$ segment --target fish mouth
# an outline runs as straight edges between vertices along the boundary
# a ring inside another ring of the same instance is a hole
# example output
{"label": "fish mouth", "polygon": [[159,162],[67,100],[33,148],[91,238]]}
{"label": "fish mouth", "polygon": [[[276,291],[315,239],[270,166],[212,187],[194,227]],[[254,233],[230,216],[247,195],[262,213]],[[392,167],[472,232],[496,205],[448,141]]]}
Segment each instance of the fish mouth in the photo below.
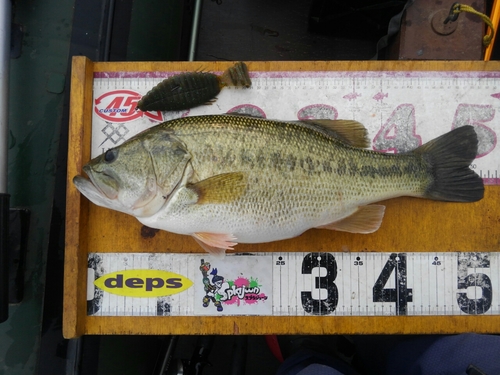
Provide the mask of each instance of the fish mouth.
{"label": "fish mouth", "polygon": [[90,179],[90,181],[97,190],[104,196],[112,200],[116,199],[118,196],[118,191],[119,185],[117,179],[110,174],[105,172],[97,172],[92,169],[89,165],[84,165],[83,169]]}
{"label": "fish mouth", "polygon": [[99,188],[94,185],[92,181],[84,177],[78,175],[73,178],[73,182],[77,189],[89,200],[95,204],[99,206],[112,209],[118,211],[126,213],[130,213],[130,211],[120,203],[118,199],[109,199]]}
{"label": "fish mouth", "polygon": [[106,196],[88,179],[79,175],[78,175],[73,178],[73,182],[77,189],[86,197],[91,201],[100,206],[105,206],[108,204],[108,200]]}

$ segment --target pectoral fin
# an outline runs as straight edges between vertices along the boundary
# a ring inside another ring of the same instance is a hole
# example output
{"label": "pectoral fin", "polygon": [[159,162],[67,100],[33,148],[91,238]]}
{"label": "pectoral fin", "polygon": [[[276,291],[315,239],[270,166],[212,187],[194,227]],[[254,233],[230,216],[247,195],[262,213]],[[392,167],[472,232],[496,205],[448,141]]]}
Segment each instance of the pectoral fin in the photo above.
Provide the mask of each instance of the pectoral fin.
{"label": "pectoral fin", "polygon": [[210,254],[216,256],[223,256],[226,250],[232,250],[233,246],[237,245],[237,242],[232,242],[237,239],[230,234],[208,233],[199,232],[192,235],[198,244]]}
{"label": "pectoral fin", "polygon": [[196,193],[198,197],[197,204],[214,204],[229,203],[234,201],[240,197],[245,193],[247,185],[246,177],[243,173],[236,172],[232,173],[229,173],[217,175],[201,181],[197,183],[185,186]]}
{"label": "pectoral fin", "polygon": [[351,215],[339,221],[318,227],[319,228],[342,231],[353,233],[358,233],[365,234],[372,233],[378,230],[382,222],[385,210],[385,206],[381,205],[368,205],[359,207],[358,210]]}

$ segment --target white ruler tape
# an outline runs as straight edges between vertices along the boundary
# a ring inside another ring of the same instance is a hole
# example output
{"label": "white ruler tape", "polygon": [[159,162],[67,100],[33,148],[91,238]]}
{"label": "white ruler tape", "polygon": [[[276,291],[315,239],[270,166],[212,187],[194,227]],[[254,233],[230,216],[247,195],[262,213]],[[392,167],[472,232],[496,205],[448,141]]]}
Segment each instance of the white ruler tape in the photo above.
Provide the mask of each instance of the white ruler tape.
{"label": "white ruler tape", "polygon": [[163,79],[174,74],[173,72],[102,72],[94,74],[94,101],[92,147],[93,158],[107,149],[118,145],[131,136],[149,127],[173,118],[189,115],[216,114],[236,111],[259,114],[271,119],[292,120],[308,118],[341,118],[358,120],[366,126],[372,141],[372,149],[389,152],[401,152],[412,149],[454,128],[467,124],[475,126],[479,139],[479,154],[472,167],[484,180],[486,185],[500,184],[500,151],[497,140],[500,129],[500,120],[497,114],[500,109],[500,72],[368,72],[251,72],[252,87],[248,89],[240,88],[223,88],[214,105],[202,106],[180,112],[146,112],[136,111],[136,104],[143,95]]}
{"label": "white ruler tape", "polygon": [[213,315],[302,316],[313,315],[332,316],[336,315],[371,316],[409,315],[413,316],[436,315],[500,315],[500,257],[498,252],[416,253],[264,253],[232,255],[217,259],[206,254],[89,253],[88,314],[99,316],[190,316]]}

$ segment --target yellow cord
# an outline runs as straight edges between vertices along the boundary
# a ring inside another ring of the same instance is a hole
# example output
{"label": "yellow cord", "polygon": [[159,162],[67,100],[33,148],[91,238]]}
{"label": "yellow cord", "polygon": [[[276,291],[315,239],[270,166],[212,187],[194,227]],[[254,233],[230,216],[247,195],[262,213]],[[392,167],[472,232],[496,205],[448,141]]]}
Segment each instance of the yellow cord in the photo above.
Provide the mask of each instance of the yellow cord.
{"label": "yellow cord", "polygon": [[483,37],[483,45],[488,46],[491,42],[495,33],[494,27],[492,22],[488,16],[482,13],[477,11],[471,6],[458,3],[454,3],[450,11],[450,15],[453,14],[457,15],[462,12],[467,12],[479,16],[489,27],[491,32]]}

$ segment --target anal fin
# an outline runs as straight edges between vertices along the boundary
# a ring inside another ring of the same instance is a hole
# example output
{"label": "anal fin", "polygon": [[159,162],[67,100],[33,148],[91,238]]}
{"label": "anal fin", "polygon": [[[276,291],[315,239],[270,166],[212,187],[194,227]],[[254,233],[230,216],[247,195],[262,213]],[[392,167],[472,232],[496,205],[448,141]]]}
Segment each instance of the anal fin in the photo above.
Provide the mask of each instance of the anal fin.
{"label": "anal fin", "polygon": [[368,205],[359,207],[358,210],[351,215],[339,221],[317,227],[320,228],[355,233],[367,234],[372,233],[378,230],[383,220],[385,210],[385,206],[381,205]]}
{"label": "anal fin", "polygon": [[233,250],[233,246],[237,245],[236,239],[233,235],[227,234],[214,233],[199,232],[191,235],[201,247],[210,254],[216,256],[220,257],[224,255],[226,250]]}

